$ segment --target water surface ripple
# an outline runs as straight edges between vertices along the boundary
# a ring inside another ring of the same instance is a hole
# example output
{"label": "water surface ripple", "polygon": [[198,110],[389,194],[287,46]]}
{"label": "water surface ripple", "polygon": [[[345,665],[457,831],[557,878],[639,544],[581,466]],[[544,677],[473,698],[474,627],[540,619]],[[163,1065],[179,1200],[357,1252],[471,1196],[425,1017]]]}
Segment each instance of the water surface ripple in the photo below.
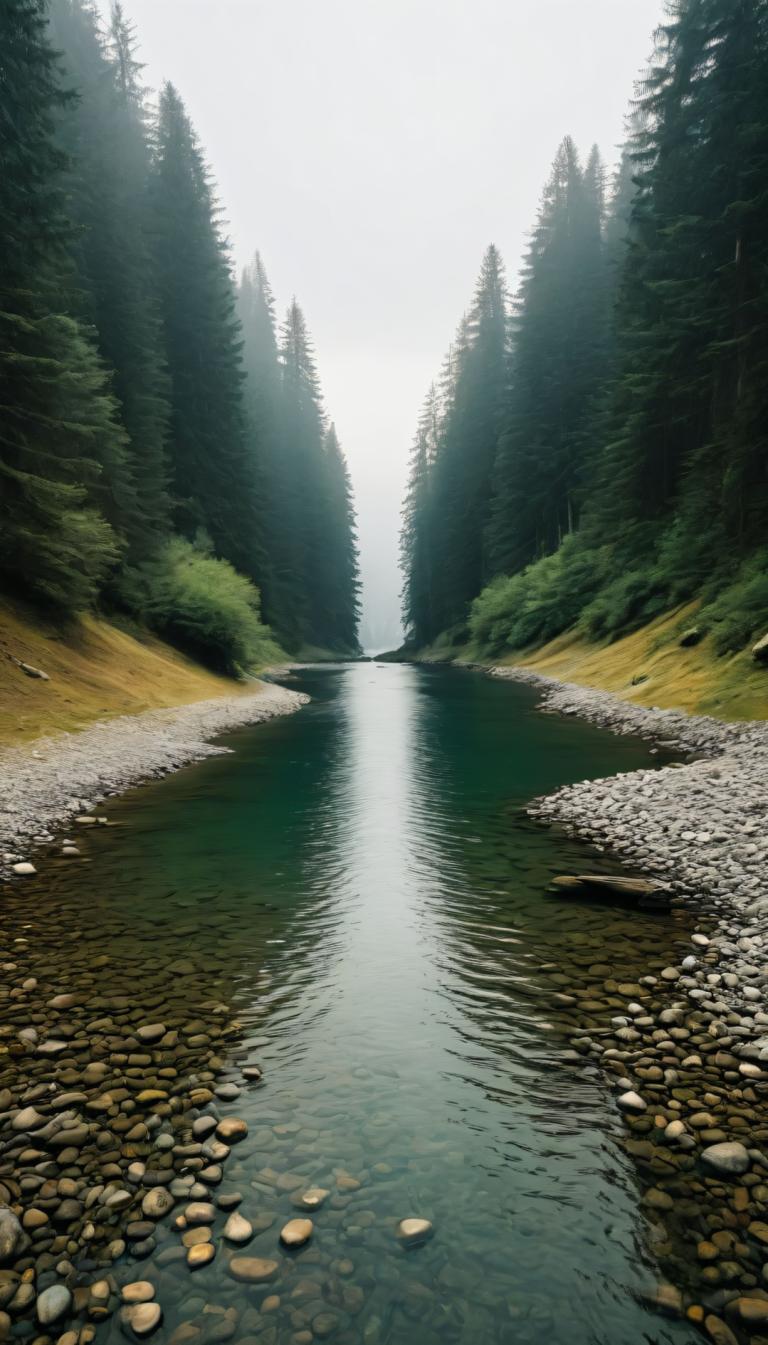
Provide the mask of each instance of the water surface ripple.
{"label": "water surface ripple", "polygon": [[[201,956],[200,996],[220,995],[242,1025],[242,1039],[225,1063],[225,1076],[241,1083],[240,1064],[262,1063],[267,1081],[220,1110],[246,1118],[250,1135],[227,1162],[222,1190],[241,1190],[243,1215],[275,1215],[247,1252],[281,1260],[280,1278],[266,1290],[249,1289],[226,1276],[227,1249],[195,1276],[162,1251],[179,1241],[171,1227],[161,1227],[149,1261],[125,1274],[158,1282],[168,1340],[183,1321],[195,1324],[205,1341],[227,1310],[236,1341],[294,1342],[303,1330],[343,1342],[614,1345],[624,1342],[688,1342],[698,1338],[685,1323],[665,1321],[645,1306],[643,1297],[657,1278],[646,1254],[635,1177],[616,1141],[619,1129],[610,1095],[596,1071],[571,1063],[551,993],[599,961],[625,981],[647,972],[649,955],[663,965],[685,930],[681,917],[655,917],[552,901],[544,892],[552,874],[602,862],[572,842],[528,822],[524,803],[564,782],[649,765],[648,746],[537,712],[531,689],[454,671],[364,664],[305,670],[292,682],[314,698],[302,713],[235,736],[236,755],[215,759],[132,795],[111,811],[123,827],[92,838],[92,864],[57,889],[57,898],[91,902],[90,921],[98,928],[101,909],[124,903],[137,944],[167,957]],[[292,1258],[278,1249],[278,1230],[296,1211],[284,1175],[332,1192],[316,1216],[313,1243]],[[425,1246],[405,1252],[394,1238],[395,1221],[413,1214],[433,1220],[436,1235]],[[266,1292],[281,1299],[274,1311],[260,1310]]]}

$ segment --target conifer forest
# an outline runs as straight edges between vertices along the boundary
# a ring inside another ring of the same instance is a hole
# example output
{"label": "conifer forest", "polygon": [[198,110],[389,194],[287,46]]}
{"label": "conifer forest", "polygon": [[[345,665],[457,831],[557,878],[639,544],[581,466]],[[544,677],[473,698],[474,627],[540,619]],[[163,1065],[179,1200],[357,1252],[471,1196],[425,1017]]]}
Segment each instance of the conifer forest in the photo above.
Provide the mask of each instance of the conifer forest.
{"label": "conifer forest", "polygon": [[591,638],[617,637],[693,596],[702,600],[699,627],[712,632],[719,653],[735,652],[764,631],[768,606],[768,419],[768,6],[758,0],[676,0],[656,34],[654,52],[631,103],[627,139],[616,171],[607,173],[597,148],[583,151],[567,135],[556,151],[518,278],[510,294],[498,250],[491,245],[483,258],[476,289],[423,406],[414,440],[402,535],[405,619],[410,645],[421,648],[447,632],[447,645],[472,643],[495,655],[546,641],[576,624]]}
{"label": "conifer forest", "polygon": [[134,28],[118,2],[106,24],[90,0],[3,0],[0,21],[3,102],[0,108],[0,395],[3,429],[0,444],[0,573],[4,589],[66,614],[94,607],[131,615],[216,667],[233,668],[264,660],[272,635],[288,653],[311,647],[356,654],[359,600],[354,507],[344,453],[325,407],[309,328],[295,297],[281,322],[259,252],[237,280],[234,276],[214,177],[179,92],[169,83],[151,100],[144,87]]}

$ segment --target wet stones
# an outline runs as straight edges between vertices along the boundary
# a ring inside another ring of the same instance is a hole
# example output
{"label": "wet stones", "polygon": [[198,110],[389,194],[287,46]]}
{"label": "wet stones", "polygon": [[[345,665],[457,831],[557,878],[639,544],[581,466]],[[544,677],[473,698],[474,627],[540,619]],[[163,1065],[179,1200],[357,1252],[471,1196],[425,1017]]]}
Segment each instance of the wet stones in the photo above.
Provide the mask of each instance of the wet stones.
{"label": "wet stones", "polygon": [[227,1219],[223,1229],[223,1236],[227,1241],[236,1245],[242,1245],[248,1242],[253,1236],[253,1226],[249,1221],[237,1212],[233,1212]]}
{"label": "wet stones", "polygon": [[749,1153],[743,1144],[738,1141],[727,1141],[709,1146],[702,1151],[701,1158],[705,1166],[720,1177],[734,1178],[743,1174],[747,1171],[750,1165]]}
{"label": "wet stones", "polygon": [[415,1247],[427,1241],[433,1235],[433,1226],[431,1222],[425,1219],[416,1217],[409,1217],[399,1221],[397,1228],[397,1237],[402,1244],[408,1247]]}
{"label": "wet stones", "polygon": [[221,1119],[216,1126],[216,1134],[218,1139],[229,1145],[235,1144],[243,1140],[248,1135],[248,1127],[246,1122],[239,1118],[228,1118]]}
{"label": "wet stones", "polygon": [[260,1284],[272,1280],[276,1275],[279,1268],[278,1262],[270,1259],[255,1257],[244,1257],[240,1256],[231,1258],[228,1268],[228,1272],[233,1279],[250,1284]]}
{"label": "wet stones", "polygon": [[197,1243],[190,1247],[187,1252],[187,1265],[193,1270],[201,1268],[211,1262],[215,1256],[215,1246],[211,1241]]}
{"label": "wet stones", "polygon": [[162,1320],[162,1310],[159,1304],[153,1301],[146,1301],[141,1303],[125,1305],[120,1312],[121,1323],[136,1337],[142,1339],[151,1335],[158,1327]]}
{"label": "wet stones", "polygon": [[60,1320],[69,1310],[72,1300],[71,1292],[66,1286],[58,1284],[45,1289],[37,1298],[36,1309],[38,1321],[44,1327],[52,1325]]}
{"label": "wet stones", "polygon": [[176,1202],[174,1196],[165,1188],[161,1186],[148,1191],[142,1201],[142,1212],[149,1219],[159,1219],[165,1216],[173,1209]]}
{"label": "wet stones", "polygon": [[309,1219],[293,1219],[284,1225],[280,1233],[280,1239],[283,1245],[292,1248],[297,1248],[306,1244],[312,1236],[314,1229],[313,1222]]}
{"label": "wet stones", "polygon": [[629,1090],[619,1095],[617,1099],[617,1104],[623,1111],[635,1113],[640,1113],[646,1111],[647,1105],[641,1096],[633,1090]]}
{"label": "wet stones", "polygon": [[22,1238],[23,1234],[21,1223],[15,1213],[4,1205],[0,1210],[0,1265],[4,1265],[13,1257]]}

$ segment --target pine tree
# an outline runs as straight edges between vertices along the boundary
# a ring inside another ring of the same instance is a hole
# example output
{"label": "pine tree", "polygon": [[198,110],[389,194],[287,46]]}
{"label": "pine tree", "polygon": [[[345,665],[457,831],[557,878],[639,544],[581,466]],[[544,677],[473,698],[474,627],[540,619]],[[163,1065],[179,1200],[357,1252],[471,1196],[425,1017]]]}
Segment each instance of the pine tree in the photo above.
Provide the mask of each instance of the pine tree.
{"label": "pine tree", "polygon": [[507,394],[507,305],[503,266],[498,250],[493,245],[485,253],[471,308],[463,320],[446,369],[443,424],[433,472],[435,581],[433,586],[434,618],[438,624],[433,634],[460,620],[490,574],[486,543],[486,529],[489,517],[494,459]]}
{"label": "pine tree", "polygon": [[404,577],[402,604],[407,643],[420,647],[427,643],[439,629],[435,608],[435,561],[433,535],[435,528],[433,475],[440,437],[440,405],[438,392],[434,382],[430,388],[422,410],[411,454],[408,483],[404,504],[400,551],[401,565]]}
{"label": "pine tree", "polygon": [[201,529],[209,535],[217,553],[259,584],[264,566],[263,540],[260,535],[256,471],[245,433],[241,339],[227,252],[207,167],[182,101],[172,85],[166,84],[160,96],[155,157],[150,192],[156,271],[171,392],[170,451],[175,525],[190,538]]}
{"label": "pine tree", "polygon": [[348,468],[335,428],[332,422],[326,433],[324,443],[326,498],[323,517],[328,559],[324,628],[328,633],[323,641],[335,650],[355,655],[359,653],[358,632],[360,613],[360,579],[353,494]]}
{"label": "pine tree", "polygon": [[126,446],[100,364],[86,334],[62,310],[61,279],[67,267],[65,250],[72,237],[60,184],[67,160],[54,138],[55,117],[72,99],[61,87],[55,55],[49,42],[43,0],[5,0],[0,16],[3,86],[0,116],[0,368],[0,569],[6,582],[69,612],[89,604],[119,554],[115,534],[98,510],[99,480],[106,463],[117,477]]}
{"label": "pine tree", "polygon": [[602,167],[594,150],[585,173],[572,140],[566,136],[556,155],[526,261],[515,307],[510,410],[498,454],[492,522],[488,534],[494,572],[515,572],[543,553],[552,552],[579,521],[585,420],[605,373],[608,297],[602,242],[603,202]]}
{"label": "pine tree", "polygon": [[139,561],[152,552],[166,532],[168,517],[165,447],[169,409],[155,280],[148,242],[147,188],[149,160],[143,96],[133,34],[118,5],[113,14],[108,45],[95,7],[86,0],[53,0],[50,17],[52,38],[62,55],[67,81],[79,95],[58,120],[59,139],[72,166],[67,178],[68,209],[75,223],[76,305],[83,320],[91,324],[102,358],[114,372],[113,386],[120,403],[122,421],[130,440],[121,480],[114,481],[107,515],[128,542],[128,560]]}

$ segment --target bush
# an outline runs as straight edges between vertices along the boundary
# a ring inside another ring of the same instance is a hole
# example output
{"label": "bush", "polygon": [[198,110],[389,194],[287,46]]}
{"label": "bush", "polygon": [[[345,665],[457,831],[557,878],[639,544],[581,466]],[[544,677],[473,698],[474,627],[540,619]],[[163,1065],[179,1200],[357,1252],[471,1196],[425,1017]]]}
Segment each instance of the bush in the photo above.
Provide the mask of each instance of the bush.
{"label": "bush", "polygon": [[744,564],[736,580],[726,587],[711,601],[704,604],[699,615],[712,629],[714,647],[719,654],[738,652],[768,631],[768,549],[763,548]]}
{"label": "bush", "polygon": [[575,536],[567,537],[557,552],[538,561],[519,574],[494,580],[472,604],[469,623],[473,640],[491,653],[500,653],[505,649],[520,649],[535,643],[544,643],[567,629],[576,622],[584,606],[597,592],[606,575],[610,561],[609,548],[584,548]]}
{"label": "bush", "polygon": [[154,560],[126,575],[122,594],[133,611],[155,631],[186,652],[217,671],[238,674],[281,657],[281,652],[260,620],[258,589],[227,562],[215,558],[200,546],[175,537],[167,542]]}

